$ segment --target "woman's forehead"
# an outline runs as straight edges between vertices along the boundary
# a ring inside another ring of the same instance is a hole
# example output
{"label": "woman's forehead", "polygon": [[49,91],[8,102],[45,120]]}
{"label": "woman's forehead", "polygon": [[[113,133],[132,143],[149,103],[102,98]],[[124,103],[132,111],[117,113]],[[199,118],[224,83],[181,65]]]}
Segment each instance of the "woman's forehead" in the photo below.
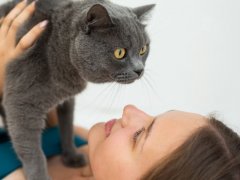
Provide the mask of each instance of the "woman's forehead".
{"label": "woman's forehead", "polygon": [[207,124],[207,121],[205,117],[198,114],[190,113],[179,111],[170,111],[156,117],[156,119],[148,138],[146,141],[142,151],[142,157],[147,158],[149,162],[156,161],[156,159],[160,159],[170,153],[175,149],[185,142],[186,139],[199,128]]}
{"label": "woman's forehead", "polygon": [[198,125],[198,124],[200,125],[207,122],[207,118],[206,117],[196,113],[187,112],[175,110],[171,110],[157,116],[157,119],[165,122],[166,123],[172,124],[173,123],[178,123],[185,124],[185,123],[190,125],[194,124]]}

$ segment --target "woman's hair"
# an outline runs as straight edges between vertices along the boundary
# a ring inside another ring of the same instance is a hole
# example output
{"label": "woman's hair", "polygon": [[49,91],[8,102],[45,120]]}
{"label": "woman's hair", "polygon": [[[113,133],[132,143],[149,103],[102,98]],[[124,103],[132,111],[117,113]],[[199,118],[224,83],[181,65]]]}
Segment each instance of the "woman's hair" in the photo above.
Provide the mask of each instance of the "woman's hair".
{"label": "woman's hair", "polygon": [[172,153],[160,161],[149,171],[141,178],[144,180],[240,180],[240,138],[237,133],[236,133],[222,123],[211,116],[206,126],[200,128],[194,133],[179,147]]}

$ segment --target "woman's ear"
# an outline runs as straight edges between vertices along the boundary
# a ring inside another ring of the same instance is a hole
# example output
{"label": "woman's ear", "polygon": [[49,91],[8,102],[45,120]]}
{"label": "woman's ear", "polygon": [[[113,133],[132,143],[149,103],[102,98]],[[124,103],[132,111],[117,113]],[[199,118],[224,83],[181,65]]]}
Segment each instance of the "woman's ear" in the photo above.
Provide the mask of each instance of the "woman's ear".
{"label": "woman's ear", "polygon": [[108,12],[105,7],[99,4],[96,4],[92,6],[87,13],[86,20],[86,29],[87,33],[90,33],[92,29],[98,30],[110,27],[114,26],[113,25],[113,23],[110,17]]}
{"label": "woman's ear", "polygon": [[153,9],[156,5],[155,4],[151,4],[149,5],[141,6],[133,9],[133,11],[141,22],[145,21],[147,18],[147,17],[149,14]]}

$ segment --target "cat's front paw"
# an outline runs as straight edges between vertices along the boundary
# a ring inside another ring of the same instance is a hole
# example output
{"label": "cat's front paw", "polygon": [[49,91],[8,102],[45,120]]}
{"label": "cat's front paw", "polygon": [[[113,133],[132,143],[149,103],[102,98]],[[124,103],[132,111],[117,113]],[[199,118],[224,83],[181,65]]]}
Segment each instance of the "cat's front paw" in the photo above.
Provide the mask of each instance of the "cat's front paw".
{"label": "cat's front paw", "polygon": [[75,153],[69,154],[69,153],[67,154],[62,154],[62,160],[64,164],[65,165],[69,167],[82,167],[88,164],[87,163],[85,156],[82,154]]}

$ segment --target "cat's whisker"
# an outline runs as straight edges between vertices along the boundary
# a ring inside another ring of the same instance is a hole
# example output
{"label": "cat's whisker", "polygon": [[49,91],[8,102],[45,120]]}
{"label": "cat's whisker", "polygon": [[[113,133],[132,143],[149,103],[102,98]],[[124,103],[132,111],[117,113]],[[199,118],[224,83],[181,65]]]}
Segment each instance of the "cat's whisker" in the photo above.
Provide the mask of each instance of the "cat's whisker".
{"label": "cat's whisker", "polygon": [[109,112],[108,108],[109,106],[109,101],[111,101],[112,97],[111,98],[113,91],[114,86],[115,88],[115,84],[113,83],[111,83],[100,92],[102,93],[99,93],[100,97],[99,95],[96,102],[96,98],[94,101],[95,103],[94,107],[93,104],[91,107],[92,111],[91,115],[93,119],[95,119],[99,116],[95,113],[94,109],[98,109],[101,113],[108,114]]}
{"label": "cat's whisker", "polygon": [[109,94],[112,93],[112,88],[114,87],[114,83],[111,83],[106,86],[106,87],[102,89],[96,98],[93,98],[92,102],[94,102],[92,105],[91,103],[89,107],[91,107],[91,111],[89,111],[89,116],[93,119],[97,119],[99,115],[97,114],[99,113],[95,113],[96,111],[94,110],[98,109],[98,111],[103,112],[105,114],[107,114],[106,109],[107,106],[108,108],[108,101],[111,100],[111,97],[109,97]]}
{"label": "cat's whisker", "polygon": [[114,87],[115,87],[114,83],[111,83],[104,93],[106,93],[102,95],[101,100],[97,107],[101,107],[101,108],[105,109],[105,107],[107,108],[109,103],[107,102],[111,101]]}
{"label": "cat's whisker", "polygon": [[161,99],[159,95],[156,91],[154,87],[151,83],[151,81],[153,81],[152,77],[150,81],[148,78],[150,78],[150,77],[146,72],[146,76],[144,76],[144,78],[146,81],[148,85],[154,94],[155,96],[156,94],[156,97],[160,100]]}
{"label": "cat's whisker", "polygon": [[120,88],[119,90],[120,94],[119,99],[122,101],[120,102],[125,102],[126,86],[127,85],[119,84]]}
{"label": "cat's whisker", "polygon": [[105,106],[106,112],[104,113],[109,114],[110,108],[112,107],[110,107],[112,103],[113,99],[113,96],[115,88],[115,83],[112,83],[112,87],[110,93],[108,94],[108,98],[106,98],[106,108]]}
{"label": "cat's whisker", "polygon": [[[149,73],[146,73],[145,79],[147,83],[151,89],[154,94],[155,97],[157,97],[153,99],[157,100],[160,105],[165,106],[169,104],[164,98],[160,96],[158,92],[156,90],[155,86],[151,84],[153,83],[154,84],[158,84],[153,80],[155,79],[151,77]],[[159,103],[160,102],[162,103]]]}
{"label": "cat's whisker", "polygon": [[107,109],[109,109],[109,105],[112,100],[113,92],[115,85],[114,83],[111,83],[111,87],[107,93],[106,91],[106,95],[105,98],[100,102],[102,102],[99,107],[102,107],[102,110],[104,110],[104,114],[107,114],[109,110]]}
{"label": "cat's whisker", "polygon": [[141,89],[144,89],[145,93],[146,91],[146,95],[148,102],[148,106],[151,106],[151,92],[148,87],[148,84],[145,79],[145,76],[143,76],[142,79],[141,84],[143,88]]}
{"label": "cat's whisker", "polygon": [[[97,95],[90,99],[92,100],[90,101],[86,104],[84,106],[82,105],[83,106],[79,105],[78,108],[80,109],[84,109],[89,107],[93,107],[93,106],[95,107],[95,105],[98,105],[99,100],[101,100],[101,98],[104,98],[104,93],[108,90],[109,90],[112,85],[111,83],[109,84],[105,87],[99,92],[98,91]],[[97,107],[99,106],[96,106]]]}
{"label": "cat's whisker", "polygon": [[120,100],[119,98],[121,93],[122,87],[122,85],[121,84],[117,84],[117,92],[115,98],[114,96],[114,101],[117,102],[121,101]]}
{"label": "cat's whisker", "polygon": [[112,112],[110,112],[113,106],[116,101],[115,100],[117,96],[119,93],[119,84],[115,82],[112,84],[116,85],[114,86],[114,90],[111,92],[113,92],[112,95],[110,104],[109,104],[107,112],[110,113]]}
{"label": "cat's whisker", "polygon": [[122,89],[121,90],[122,93],[121,100],[124,104],[125,105],[126,100],[126,96],[127,92],[126,94],[127,90],[126,85],[121,85]]}

